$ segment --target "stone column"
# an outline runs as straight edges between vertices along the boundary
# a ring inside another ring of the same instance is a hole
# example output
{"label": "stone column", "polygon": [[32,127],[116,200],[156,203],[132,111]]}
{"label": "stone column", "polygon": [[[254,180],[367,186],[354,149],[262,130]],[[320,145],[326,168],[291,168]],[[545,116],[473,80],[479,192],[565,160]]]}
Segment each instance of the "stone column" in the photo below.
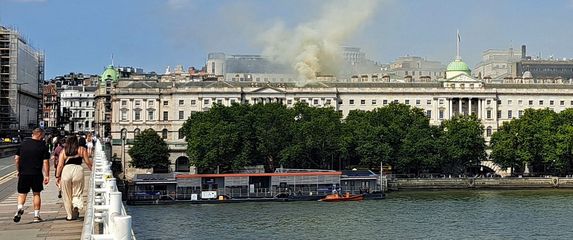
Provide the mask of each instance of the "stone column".
{"label": "stone column", "polygon": [[462,103],[463,99],[461,98],[459,98],[459,100],[458,105],[459,103],[458,107],[459,105],[459,110],[458,114],[461,115],[462,113]]}
{"label": "stone column", "polygon": [[469,102],[468,109],[468,115],[471,115],[472,113],[472,102],[473,98],[470,97],[468,102]]}
{"label": "stone column", "polygon": [[449,98],[448,100],[449,104],[448,111],[448,118],[446,119],[451,119],[452,115],[453,105],[453,98]]}
{"label": "stone column", "polygon": [[479,119],[481,120],[481,115],[482,114],[481,110],[482,112],[481,107],[481,98],[478,98],[478,114],[477,114]]}

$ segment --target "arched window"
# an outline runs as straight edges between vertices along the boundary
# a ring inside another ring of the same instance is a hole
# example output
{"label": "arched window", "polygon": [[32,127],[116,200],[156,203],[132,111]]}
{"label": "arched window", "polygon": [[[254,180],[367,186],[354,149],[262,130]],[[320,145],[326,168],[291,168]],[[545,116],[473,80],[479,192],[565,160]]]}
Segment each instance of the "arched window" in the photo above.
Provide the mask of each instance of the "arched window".
{"label": "arched window", "polygon": [[181,156],[176,159],[175,167],[175,171],[178,172],[187,172],[187,174],[190,170],[190,163],[189,158],[188,158],[184,156]]}
{"label": "arched window", "polygon": [[492,133],[492,127],[490,126],[489,125],[486,129],[486,135],[487,137],[491,137]]}
{"label": "arched window", "polygon": [[163,139],[167,139],[168,135],[168,130],[167,129],[163,129],[162,132],[162,137]]}
{"label": "arched window", "polygon": [[180,128],[178,132],[178,139],[183,139],[185,137],[184,134],[183,128]]}
{"label": "arched window", "polygon": [[137,129],[134,129],[134,137],[137,137],[140,133],[140,129],[139,128],[135,128]]}
{"label": "arched window", "polygon": [[122,140],[126,140],[127,138],[127,129],[123,128],[124,129],[121,129],[120,133],[120,137]]}

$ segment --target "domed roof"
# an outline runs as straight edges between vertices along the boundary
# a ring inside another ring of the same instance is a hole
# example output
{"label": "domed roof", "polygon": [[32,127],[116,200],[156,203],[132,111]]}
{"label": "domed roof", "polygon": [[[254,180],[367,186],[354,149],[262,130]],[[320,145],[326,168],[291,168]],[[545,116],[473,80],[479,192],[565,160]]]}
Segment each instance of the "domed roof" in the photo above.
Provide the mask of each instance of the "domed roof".
{"label": "domed roof", "polygon": [[522,76],[523,79],[529,79],[533,78],[532,73],[529,71],[525,71]]}
{"label": "domed roof", "polygon": [[100,76],[100,81],[103,83],[105,83],[108,79],[112,81],[113,82],[117,82],[117,81],[119,78],[119,74],[117,70],[111,65],[109,65]]}
{"label": "domed roof", "polygon": [[464,71],[462,72],[469,71],[467,72],[471,71],[468,65],[460,59],[456,59],[456,60],[450,63],[447,67],[446,71]]}
{"label": "domed roof", "polygon": [[468,65],[459,58],[458,58],[452,62],[447,66],[446,73],[446,79],[449,79],[463,74],[469,76],[471,76],[471,71]]}

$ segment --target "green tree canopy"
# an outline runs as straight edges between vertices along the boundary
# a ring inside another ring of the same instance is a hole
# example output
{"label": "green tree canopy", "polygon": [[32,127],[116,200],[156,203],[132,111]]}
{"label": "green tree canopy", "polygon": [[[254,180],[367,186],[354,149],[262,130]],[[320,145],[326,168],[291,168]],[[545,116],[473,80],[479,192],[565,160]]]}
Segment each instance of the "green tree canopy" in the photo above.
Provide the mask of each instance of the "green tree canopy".
{"label": "green tree canopy", "polygon": [[326,169],[335,167],[335,162],[339,155],[342,124],[341,123],[341,114],[337,112],[332,108],[320,108],[310,107],[304,103],[297,103],[293,109],[294,113],[292,132],[292,143],[281,152],[281,164],[286,167],[297,168],[319,168]]}
{"label": "green tree canopy", "polygon": [[129,149],[128,154],[132,157],[131,166],[138,168],[166,168],[170,165],[169,156],[169,149],[167,145],[163,139],[152,129],[146,129],[138,135],[135,139],[133,146]]}
{"label": "green tree canopy", "polygon": [[476,166],[486,158],[485,146],[485,140],[483,136],[484,128],[479,119],[474,115],[458,115],[449,120],[444,121],[441,126],[443,130],[442,141],[443,148],[441,161],[442,160],[443,173],[459,174],[463,172],[469,167]]}
{"label": "green tree canopy", "polygon": [[525,172],[526,165],[528,166],[531,174],[559,174],[564,175],[571,172],[573,157],[573,109],[568,109],[563,111],[558,114],[549,109],[527,109],[522,117],[503,124],[497,132],[492,135],[491,146],[492,152],[491,157],[493,161],[505,168],[512,168],[516,173],[521,174]]}

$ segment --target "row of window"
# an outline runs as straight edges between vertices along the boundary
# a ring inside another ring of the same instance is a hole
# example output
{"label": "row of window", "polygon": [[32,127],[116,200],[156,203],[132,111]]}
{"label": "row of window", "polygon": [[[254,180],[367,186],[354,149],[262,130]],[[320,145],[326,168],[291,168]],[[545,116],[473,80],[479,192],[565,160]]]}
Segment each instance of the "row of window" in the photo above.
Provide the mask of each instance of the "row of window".
{"label": "row of window", "polygon": [[[134,110],[133,121],[142,121],[141,110]],[[148,111],[147,112],[147,120],[150,121],[154,121],[155,119],[155,110],[150,110]],[[128,119],[127,117],[128,111],[121,111],[121,116],[120,121],[127,121]],[[180,120],[185,120],[185,112],[183,111],[178,111],[177,119]],[[169,118],[169,113],[168,111],[164,111],[162,116],[162,120],[165,121],[171,120]]]}
{"label": "row of window", "polygon": [[[77,117],[81,118],[82,117],[87,117],[85,118],[89,117],[90,113],[90,111],[82,112],[81,110],[77,112],[73,112],[72,115],[72,117]],[[95,112],[93,111],[91,111],[91,117],[95,117]]]}
{"label": "row of window", "polygon": [[[142,101],[140,100],[135,100],[134,102],[134,106],[137,107],[141,107],[142,105]],[[147,106],[150,107],[154,107],[155,100],[150,100],[148,101],[147,102]],[[121,103],[121,107],[127,107],[128,103],[128,101],[126,100],[122,100]],[[211,103],[211,99],[203,99],[203,104],[208,105]],[[184,106],[185,104],[185,100],[179,100],[178,103],[179,106]],[[223,104],[223,100],[222,99],[218,99],[213,101],[219,104]],[[197,104],[197,100],[193,99],[194,100],[190,100],[190,104],[192,105],[196,105]],[[163,106],[169,106],[169,101],[163,101]],[[234,99],[231,99],[230,102],[232,104],[236,102],[238,100]]]}
{"label": "row of window", "polygon": [[[538,100],[538,104],[539,106],[543,106],[546,102],[547,101],[542,100]],[[555,100],[549,100],[549,106],[555,106],[556,102]],[[560,106],[565,106],[566,102],[565,100],[560,100],[559,103]],[[534,104],[534,100],[528,100],[528,104],[529,106],[533,106]],[[513,100],[507,100],[507,104],[510,105],[512,105],[513,104]],[[517,103],[519,105],[523,105],[523,100],[518,100]],[[498,104],[502,104],[502,100],[497,100]],[[570,105],[573,106],[573,99],[571,102],[570,100]],[[488,104],[490,104],[489,101],[488,99]]]}
{"label": "row of window", "polygon": [[90,128],[90,125],[92,129],[93,128],[95,127],[95,122],[93,121],[89,122],[91,121],[86,121],[84,122],[76,122],[77,126],[78,129],[89,128]]}
{"label": "row of window", "polygon": [[[403,103],[407,105],[410,105],[411,103],[412,102],[408,99],[405,99]],[[377,105],[377,103],[378,103],[376,99],[372,99],[370,103],[372,104],[370,105]],[[415,105],[421,105],[421,101],[422,102],[420,99],[416,99],[415,101]],[[366,105],[366,101],[365,99],[361,99],[360,101],[360,105]],[[348,103],[351,105],[353,105],[355,104],[355,100],[354,99],[350,99]],[[384,99],[382,102],[383,105],[387,105],[389,102],[389,100]],[[426,100],[426,104],[429,105],[433,104],[432,103],[432,100]],[[390,101],[390,102],[399,103],[400,103],[400,101],[396,99],[392,101]],[[339,104],[342,104],[342,101],[339,101]],[[443,103],[442,100],[441,103]]]}
{"label": "row of window", "polygon": [[95,107],[95,102],[93,101],[66,101],[62,102],[62,107]]}
{"label": "row of window", "polygon": [[[168,137],[168,133],[169,133],[168,129],[165,128],[161,131],[161,135],[162,139],[167,139]],[[135,128],[133,132],[135,138],[136,137],[141,133],[141,130],[139,128]],[[178,139],[183,139],[184,137],[183,129],[179,129],[178,134]],[[125,128],[120,131],[128,131]]]}

